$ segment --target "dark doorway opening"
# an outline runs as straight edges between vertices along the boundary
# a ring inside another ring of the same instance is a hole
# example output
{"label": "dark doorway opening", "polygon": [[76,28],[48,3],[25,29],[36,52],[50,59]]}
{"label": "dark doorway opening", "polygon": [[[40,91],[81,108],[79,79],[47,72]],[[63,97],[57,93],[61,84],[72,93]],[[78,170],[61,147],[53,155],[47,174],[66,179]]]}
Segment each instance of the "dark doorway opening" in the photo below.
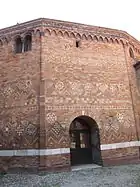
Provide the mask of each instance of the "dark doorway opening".
{"label": "dark doorway opening", "polygon": [[90,164],[94,163],[100,165],[102,165],[101,153],[100,148],[100,141],[99,130],[97,125],[95,121],[91,118],[87,116],[79,116],[73,120],[70,126],[70,132],[71,146],[70,150],[71,158],[71,165],[75,165]]}

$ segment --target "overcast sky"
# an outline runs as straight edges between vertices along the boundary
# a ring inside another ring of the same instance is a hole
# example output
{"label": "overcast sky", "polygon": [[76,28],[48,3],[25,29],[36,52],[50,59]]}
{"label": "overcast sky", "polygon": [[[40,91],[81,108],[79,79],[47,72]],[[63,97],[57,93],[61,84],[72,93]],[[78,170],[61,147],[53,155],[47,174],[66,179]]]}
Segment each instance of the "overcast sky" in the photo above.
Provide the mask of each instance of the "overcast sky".
{"label": "overcast sky", "polygon": [[22,0],[24,1],[18,0],[1,0],[0,5],[1,8],[0,13],[0,28],[2,28],[16,24],[17,22],[20,23],[34,19],[42,17],[62,20],[82,23],[105,27],[114,28],[127,31],[130,34],[139,40],[140,40],[140,0]]}

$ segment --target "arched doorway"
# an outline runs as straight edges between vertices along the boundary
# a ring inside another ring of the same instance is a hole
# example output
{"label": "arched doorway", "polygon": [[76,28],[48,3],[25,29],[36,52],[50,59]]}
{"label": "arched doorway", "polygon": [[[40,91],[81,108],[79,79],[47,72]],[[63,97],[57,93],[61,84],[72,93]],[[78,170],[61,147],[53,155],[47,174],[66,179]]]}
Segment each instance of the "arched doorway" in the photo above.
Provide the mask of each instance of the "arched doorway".
{"label": "arched doorway", "polygon": [[100,146],[100,142],[99,129],[95,121],[91,117],[85,116],[78,116],[80,117],[76,117],[72,122],[70,126],[70,135],[71,145],[70,149],[71,157],[71,165],[75,165],[90,164],[94,163],[100,165],[102,165],[101,153]]}

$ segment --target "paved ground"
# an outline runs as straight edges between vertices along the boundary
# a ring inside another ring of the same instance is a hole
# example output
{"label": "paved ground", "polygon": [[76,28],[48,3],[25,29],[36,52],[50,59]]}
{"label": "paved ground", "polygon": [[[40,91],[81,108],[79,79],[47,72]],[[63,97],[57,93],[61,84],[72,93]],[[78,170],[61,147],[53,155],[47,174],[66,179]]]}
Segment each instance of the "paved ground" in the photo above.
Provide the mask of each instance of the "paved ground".
{"label": "paved ground", "polygon": [[0,178],[0,187],[131,187],[140,187],[140,165],[131,165],[127,166],[107,167],[102,168],[90,169],[89,169],[78,171],[69,172],[54,174],[39,175],[20,174],[8,174],[3,177]]}

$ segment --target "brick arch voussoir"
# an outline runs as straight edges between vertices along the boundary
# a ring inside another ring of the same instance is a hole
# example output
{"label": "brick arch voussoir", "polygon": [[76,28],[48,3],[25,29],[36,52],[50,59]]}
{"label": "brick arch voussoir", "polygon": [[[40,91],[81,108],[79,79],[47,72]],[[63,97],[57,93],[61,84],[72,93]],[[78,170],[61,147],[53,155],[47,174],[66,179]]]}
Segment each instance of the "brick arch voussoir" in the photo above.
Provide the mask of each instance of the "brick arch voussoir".
{"label": "brick arch voussoir", "polygon": [[63,36],[66,38],[69,38],[70,36],[69,32],[65,31],[64,32]]}
{"label": "brick arch voussoir", "polygon": [[116,37],[115,40],[115,44],[119,44],[119,41]]}
{"label": "brick arch voussoir", "polygon": [[[68,124],[67,128],[70,129],[70,126],[73,120],[78,117],[83,115],[91,118],[96,121],[97,124],[99,125],[100,120],[99,120],[97,115],[95,119],[95,116],[93,116],[93,113],[88,111],[84,111],[84,114],[82,114],[82,111],[74,111],[76,112],[72,114],[67,122],[69,125]],[[99,126],[99,128],[100,128],[100,127]]]}
{"label": "brick arch voussoir", "polygon": [[57,36],[64,37],[64,34],[60,29],[57,34],[59,35]]}
{"label": "brick arch voussoir", "polygon": [[74,38],[75,40],[76,36],[74,32],[70,32],[70,38]]}
{"label": "brick arch voussoir", "polygon": [[99,37],[96,35],[94,35],[93,40],[97,42],[99,41]]}
{"label": "brick arch voussoir", "polygon": [[111,36],[109,39],[109,43],[114,44],[115,42],[113,38]]}
{"label": "brick arch voussoir", "polygon": [[92,41],[93,39],[92,35],[88,35],[87,38],[88,40]]}
{"label": "brick arch voussoir", "polygon": [[3,44],[3,45],[7,45],[10,41],[10,38],[6,37],[4,37],[2,38]]}
{"label": "brick arch voussoir", "polygon": [[36,29],[34,33],[35,38],[36,37],[40,37],[41,35],[41,30],[40,29]]}
{"label": "brick arch voussoir", "polygon": [[104,37],[104,41],[105,43],[109,43],[109,41],[108,37]]}
{"label": "brick arch voussoir", "polygon": [[27,30],[26,32],[22,33],[22,38],[24,38],[29,35],[32,37],[34,33],[34,30]]}
{"label": "brick arch voussoir", "polygon": [[129,46],[129,42],[127,40],[126,42],[126,46],[128,47]]}
{"label": "brick arch voussoir", "polygon": [[103,42],[104,40],[102,36],[99,36],[99,42]]}
{"label": "brick arch voussoir", "polygon": [[122,39],[119,40],[119,41],[122,46],[126,45],[125,44],[124,40]]}
{"label": "brick arch voussoir", "polygon": [[17,38],[18,39],[19,38],[23,41],[24,38],[22,34],[17,34],[12,37],[12,41],[15,42]]}
{"label": "brick arch voussoir", "polygon": [[81,38],[84,40],[87,40],[88,38],[86,34],[82,34]]}
{"label": "brick arch voussoir", "polygon": [[44,31],[45,35],[50,36],[51,34],[51,30],[49,29],[45,29]]}
{"label": "brick arch voussoir", "polygon": [[80,33],[77,33],[76,35],[76,39],[81,39],[82,38]]}
{"label": "brick arch voussoir", "polygon": [[57,31],[55,30],[51,30],[51,36],[57,36]]}

